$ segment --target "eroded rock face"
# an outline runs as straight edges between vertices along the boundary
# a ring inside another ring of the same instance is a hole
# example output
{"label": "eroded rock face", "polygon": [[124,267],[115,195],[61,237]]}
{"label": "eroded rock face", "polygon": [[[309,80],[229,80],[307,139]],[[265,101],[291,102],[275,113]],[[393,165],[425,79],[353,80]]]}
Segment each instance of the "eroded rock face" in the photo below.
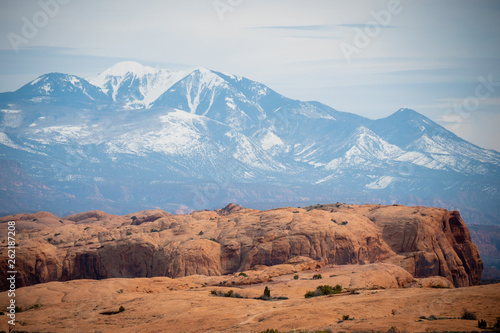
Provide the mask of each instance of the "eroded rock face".
{"label": "eroded rock face", "polygon": [[[78,214],[60,219],[47,213],[39,213],[48,223],[32,223],[17,234],[16,262],[18,273],[18,287],[57,280],[147,277],[158,276],[179,277],[198,274],[212,276],[250,270],[254,268],[288,263],[299,258],[308,258],[325,265],[366,264],[380,262],[392,263],[402,267],[414,277],[443,276],[457,287],[479,284],[482,268],[482,260],[459,213],[436,208],[373,205],[349,206],[336,204],[304,208],[284,208],[262,211],[247,209],[234,205],[215,211],[198,211],[184,215],[173,215],[159,210],[147,211],[121,216],[110,215],[97,211]],[[1,221],[16,220],[22,225],[28,219],[26,214],[0,218],[0,229],[6,229],[6,224]],[[5,274],[7,248],[1,247],[0,271]],[[1,281],[2,291],[7,288],[6,281]]]}
{"label": "eroded rock face", "polygon": [[469,232],[458,211],[449,212],[443,209],[419,207],[391,206],[370,206],[360,206],[362,212],[381,228],[383,239],[399,257],[393,258],[393,262],[397,261],[415,277],[444,276],[456,286],[465,286],[479,284],[483,267],[483,264],[476,246],[472,241]]}

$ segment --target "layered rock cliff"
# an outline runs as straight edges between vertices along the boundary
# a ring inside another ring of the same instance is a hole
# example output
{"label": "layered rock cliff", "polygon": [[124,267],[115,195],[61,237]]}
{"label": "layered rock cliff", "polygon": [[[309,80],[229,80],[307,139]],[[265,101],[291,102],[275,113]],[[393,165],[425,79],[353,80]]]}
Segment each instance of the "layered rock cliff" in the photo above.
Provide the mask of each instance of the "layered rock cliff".
{"label": "layered rock cliff", "polygon": [[[354,206],[335,204],[300,208],[283,208],[259,211],[232,205],[217,211],[198,211],[184,215],[173,215],[160,210],[147,211],[121,216],[111,215],[98,211],[88,212],[61,218],[46,212],[8,216],[0,219],[0,229],[6,229],[8,220],[16,220],[17,236],[16,258],[18,287],[57,280],[147,277],[158,276],[178,277],[197,274],[212,276],[286,263],[297,257],[307,257],[323,264],[362,264],[385,262],[399,265],[415,277],[443,276],[458,287],[479,284],[482,270],[482,260],[459,213],[437,208],[368,205]],[[3,246],[0,251],[0,272],[5,273],[7,249]],[[7,290],[6,281],[0,281],[1,290]]]}

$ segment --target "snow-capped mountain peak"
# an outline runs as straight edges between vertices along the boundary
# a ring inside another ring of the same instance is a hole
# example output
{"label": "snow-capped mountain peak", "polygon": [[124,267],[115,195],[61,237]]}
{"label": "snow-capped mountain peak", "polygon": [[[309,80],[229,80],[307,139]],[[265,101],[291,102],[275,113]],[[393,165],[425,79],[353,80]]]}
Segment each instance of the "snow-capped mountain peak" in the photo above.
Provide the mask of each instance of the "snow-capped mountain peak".
{"label": "snow-capped mountain peak", "polygon": [[75,105],[81,102],[104,101],[106,97],[99,88],[91,84],[83,78],[74,75],[59,73],[49,73],[40,76],[34,80],[20,88],[12,94],[35,102],[50,101],[58,103],[70,101]]}
{"label": "snow-capped mountain peak", "polygon": [[137,62],[131,61],[123,61],[116,64],[107,69],[98,76],[126,76],[127,74],[131,74],[138,77],[143,76],[150,74],[154,74],[160,70],[147,66],[145,66]]}
{"label": "snow-capped mountain peak", "polygon": [[89,78],[90,83],[102,89],[104,93],[111,97],[113,101],[123,103],[125,108],[131,109],[149,107],[156,99],[173,85],[185,76],[187,73],[183,71],[173,71],[165,69],[158,69],[140,64],[132,61],[125,61],[116,64],[94,77]]}
{"label": "snow-capped mountain peak", "polygon": [[[393,200],[398,197],[420,198],[417,204],[434,204],[434,198],[458,202],[467,207],[486,207],[493,217],[497,215],[500,167],[500,153],[483,149],[463,140],[423,115],[409,109],[401,109],[384,119],[374,120],[334,109],[318,102],[306,102],[287,98],[261,83],[199,66],[185,72],[144,66],[135,62],[120,62],[88,80],[74,75],[55,73],[43,75],[14,92],[0,93],[0,156],[10,156],[51,187],[68,191],[74,198],[72,209],[79,209],[88,198],[89,186],[106,189],[106,204],[123,202],[129,210],[129,203],[137,205],[189,204],[198,194],[214,200],[209,205],[217,205],[231,197],[253,200],[282,200],[289,201],[346,199],[359,200]],[[217,184],[215,192],[193,193],[193,184]],[[123,108],[137,109],[133,112],[124,112]],[[191,207],[204,209],[196,203]],[[70,206],[60,203],[65,210]],[[15,198],[11,206],[20,201]]]}

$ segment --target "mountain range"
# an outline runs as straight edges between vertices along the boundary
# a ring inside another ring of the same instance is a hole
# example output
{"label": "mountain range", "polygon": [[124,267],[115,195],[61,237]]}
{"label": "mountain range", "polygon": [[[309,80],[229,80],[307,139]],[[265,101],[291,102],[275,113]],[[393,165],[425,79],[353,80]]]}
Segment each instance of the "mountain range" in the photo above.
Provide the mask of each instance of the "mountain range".
{"label": "mountain range", "polygon": [[500,224],[500,152],[484,149],[462,139],[416,111],[403,108],[383,119],[372,120],[355,114],[340,111],[318,102],[306,102],[288,98],[260,83],[242,77],[203,68],[181,71],[158,69],[128,61],[119,63],[93,77],[84,78],[69,74],[53,73],[42,75],[15,91],[0,94],[1,125],[0,130],[0,212],[7,214],[45,210],[61,215],[95,209],[121,214],[152,208],[160,208],[173,212],[221,207],[232,201],[252,208],[263,209],[286,205],[301,206],[323,202],[375,203],[437,206],[449,209],[459,209],[466,222],[474,224]]}

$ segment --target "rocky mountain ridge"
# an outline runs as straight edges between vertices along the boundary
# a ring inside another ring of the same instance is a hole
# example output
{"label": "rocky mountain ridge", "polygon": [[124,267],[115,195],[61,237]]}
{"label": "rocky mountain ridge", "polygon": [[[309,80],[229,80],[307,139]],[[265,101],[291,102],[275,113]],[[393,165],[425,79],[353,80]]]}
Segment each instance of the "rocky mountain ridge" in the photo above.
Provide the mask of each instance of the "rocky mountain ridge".
{"label": "rocky mountain ridge", "polygon": [[[178,209],[213,209],[233,200],[256,209],[339,201],[436,206],[460,210],[470,223],[499,224],[498,194],[500,190],[500,153],[483,149],[463,140],[428,118],[412,110],[403,108],[383,119],[373,120],[333,108],[317,102],[300,101],[285,97],[263,84],[239,76],[201,68],[184,71],[174,71],[149,67],[132,62],[122,62],[88,79],[69,74],[55,73],[44,74],[16,91],[0,94],[0,160],[8,166],[2,170],[0,197],[4,214],[46,210],[62,215],[94,209],[120,214],[158,207],[172,212]],[[34,187],[29,181],[9,182],[14,178],[33,179]]]}

